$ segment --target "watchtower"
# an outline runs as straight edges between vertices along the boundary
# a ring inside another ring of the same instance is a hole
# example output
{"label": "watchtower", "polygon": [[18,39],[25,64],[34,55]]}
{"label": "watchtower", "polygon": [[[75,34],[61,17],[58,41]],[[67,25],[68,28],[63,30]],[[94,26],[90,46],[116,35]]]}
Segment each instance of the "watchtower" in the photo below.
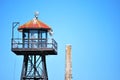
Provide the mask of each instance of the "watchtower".
{"label": "watchtower", "polygon": [[[19,80],[48,80],[48,77],[46,63],[46,55],[57,55],[57,42],[52,38],[49,39],[48,37],[51,35],[52,35],[52,31],[51,27],[50,27],[44,23],[42,21],[38,20],[38,14],[40,13],[36,12],[34,18],[28,22],[18,27],[17,29],[21,34],[21,38],[15,38],[14,36],[17,32],[14,30],[15,28],[19,23],[20,22],[13,22],[12,29],[12,36],[11,47],[12,53],[13,51],[16,55],[20,55],[24,56],[23,61],[21,76],[21,79]],[[50,35],[47,34],[49,33]]]}

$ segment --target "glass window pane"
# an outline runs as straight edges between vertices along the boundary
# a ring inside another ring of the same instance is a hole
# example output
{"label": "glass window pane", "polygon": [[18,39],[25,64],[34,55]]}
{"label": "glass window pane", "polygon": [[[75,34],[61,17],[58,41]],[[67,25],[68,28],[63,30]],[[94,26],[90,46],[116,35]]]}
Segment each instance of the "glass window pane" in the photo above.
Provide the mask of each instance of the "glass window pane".
{"label": "glass window pane", "polygon": [[32,48],[37,48],[38,46],[38,30],[30,30],[29,37],[30,35],[29,43],[29,47]]}

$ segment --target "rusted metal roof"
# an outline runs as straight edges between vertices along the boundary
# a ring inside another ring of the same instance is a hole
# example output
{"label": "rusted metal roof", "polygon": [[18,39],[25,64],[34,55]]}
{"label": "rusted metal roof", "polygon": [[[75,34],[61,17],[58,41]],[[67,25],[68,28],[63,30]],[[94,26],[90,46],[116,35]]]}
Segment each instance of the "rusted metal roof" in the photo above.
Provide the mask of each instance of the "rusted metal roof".
{"label": "rusted metal roof", "polygon": [[51,28],[47,25],[39,20],[35,18],[34,19],[18,27],[18,30],[21,31],[24,29],[40,29],[51,30]]}

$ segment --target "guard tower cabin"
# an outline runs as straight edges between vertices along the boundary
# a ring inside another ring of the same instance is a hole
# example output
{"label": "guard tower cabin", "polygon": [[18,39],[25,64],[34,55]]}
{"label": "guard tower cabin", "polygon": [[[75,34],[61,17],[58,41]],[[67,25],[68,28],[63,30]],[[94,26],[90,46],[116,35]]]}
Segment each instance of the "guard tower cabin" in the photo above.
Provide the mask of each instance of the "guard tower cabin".
{"label": "guard tower cabin", "polygon": [[38,21],[38,16],[35,16],[35,18],[32,18],[34,19],[18,27],[18,31],[21,32],[22,32],[22,38],[12,38],[12,51],[17,55],[57,55],[57,44],[55,40],[53,38],[49,39],[48,38],[49,34],[48,36],[48,32],[51,36],[52,32],[52,29],[47,25],[39,20]]}
{"label": "guard tower cabin", "polygon": [[52,34],[52,29],[47,25],[39,20],[38,19],[38,13],[36,13],[35,16],[35,18],[32,18],[34,19],[18,27],[17,30],[22,33],[21,38],[14,38],[14,33],[16,33],[16,31],[14,31],[14,29],[17,25],[18,24],[20,23],[18,22],[14,22],[12,28],[12,43],[11,41],[12,49],[11,47],[12,51],[13,52],[17,55],[22,55],[24,56],[23,61],[21,76],[20,80],[48,80],[47,68],[46,63],[46,55],[57,55],[57,44],[55,40],[53,38],[49,39],[47,38],[49,37],[48,32],[51,36]]}

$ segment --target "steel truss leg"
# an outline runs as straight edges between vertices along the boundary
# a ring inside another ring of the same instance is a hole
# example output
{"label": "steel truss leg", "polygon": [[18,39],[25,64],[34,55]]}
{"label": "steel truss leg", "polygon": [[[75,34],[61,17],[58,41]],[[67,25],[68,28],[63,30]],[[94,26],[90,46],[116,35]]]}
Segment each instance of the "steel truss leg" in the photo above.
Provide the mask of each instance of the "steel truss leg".
{"label": "steel truss leg", "polygon": [[37,56],[39,55],[24,55],[23,63],[21,75],[21,79],[19,80],[48,80],[47,70],[46,63],[46,56],[45,55],[39,56],[41,55]]}

